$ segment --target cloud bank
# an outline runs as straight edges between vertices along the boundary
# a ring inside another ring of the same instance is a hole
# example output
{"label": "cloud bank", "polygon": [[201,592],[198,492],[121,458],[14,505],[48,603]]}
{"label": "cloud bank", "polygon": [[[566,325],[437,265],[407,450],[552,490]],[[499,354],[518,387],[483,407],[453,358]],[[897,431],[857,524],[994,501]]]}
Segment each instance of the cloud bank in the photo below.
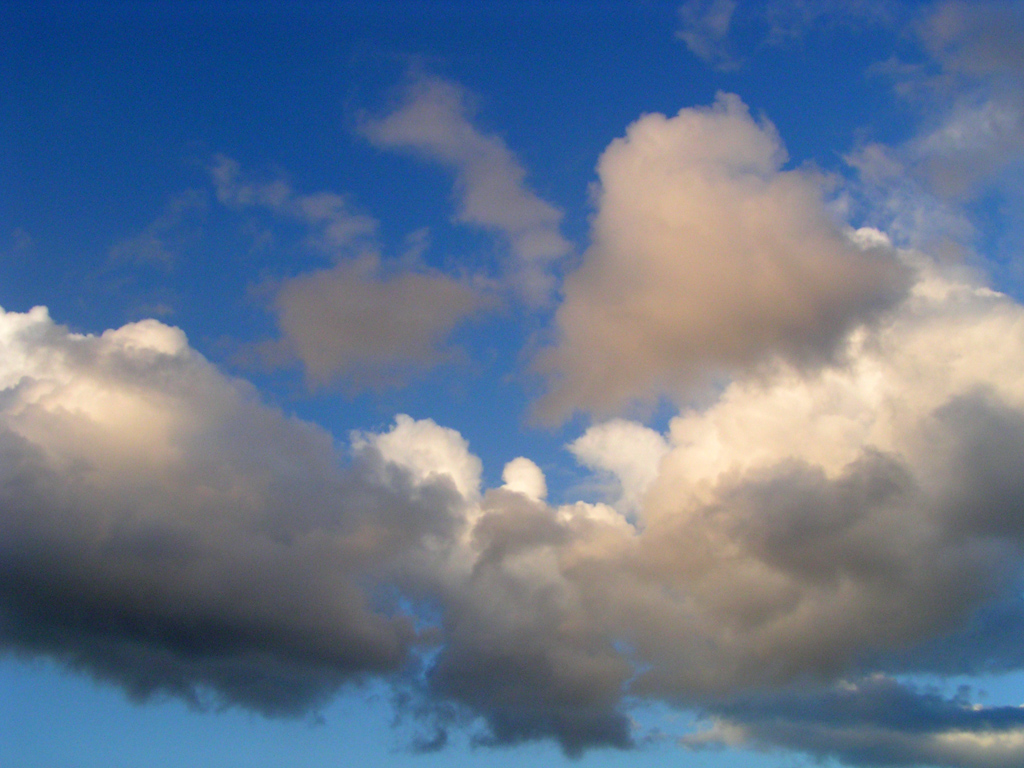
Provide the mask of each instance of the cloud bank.
{"label": "cloud bank", "polygon": [[[340,687],[374,675],[392,681],[406,706],[441,730],[463,723],[481,744],[556,738],[570,755],[598,745],[629,746],[636,741],[625,700],[657,700],[704,711],[715,725],[684,740],[690,747],[716,741],[779,745],[865,764],[925,761],[960,766],[1020,764],[1024,709],[984,708],[899,684],[890,675],[924,670],[949,674],[998,662],[1004,670],[1019,668],[1022,658],[998,633],[1024,622],[1019,594],[1024,464],[1024,309],[1003,295],[949,276],[919,255],[903,253],[919,275],[910,293],[883,318],[848,332],[842,362],[810,370],[779,360],[770,373],[735,381],[707,408],[680,413],[663,436],[624,420],[594,426],[572,446],[578,458],[620,484],[606,503],[547,503],[544,473],[524,456],[508,463],[501,488],[481,487],[481,465],[461,435],[429,421],[400,417],[388,432],[353,434],[347,451],[321,430],[262,404],[249,386],[225,377],[189,347],[179,330],[149,320],[91,337],[68,333],[41,310],[0,315],[3,537],[0,626],[5,646],[48,654],[142,696],[167,691],[197,703],[227,702],[278,715],[309,710]],[[998,607],[999,622],[982,621]]]}
{"label": "cloud bank", "polygon": [[[539,361],[553,384],[540,410],[556,421],[577,410],[608,414],[663,395],[684,404],[663,433],[620,417],[594,424],[567,447],[605,492],[600,502],[550,499],[544,471],[526,456],[507,462],[500,487],[485,487],[483,466],[462,434],[431,421],[400,414],[386,431],[352,433],[346,442],[264,403],[250,385],[224,375],[195,351],[181,331],[151,319],[93,336],[71,333],[42,310],[0,313],[0,641],[13,652],[47,655],[123,688],[135,699],[169,693],[199,706],[238,705],[272,716],[314,712],[338,690],[373,678],[392,685],[400,711],[423,722],[432,748],[459,727],[484,746],[554,738],[570,756],[599,746],[634,747],[646,737],[628,717],[634,703],[660,702],[701,713],[708,726],[680,738],[690,749],[722,744],[791,749],[862,765],[1018,766],[1024,761],[1024,707],[983,705],[909,683],[904,677],[1021,670],[1024,473],[1024,306],[918,251],[897,248],[877,229],[847,230],[830,216],[820,173],[785,169],[785,151],[771,124],[753,119],[738,97],[722,94],[712,106],[641,118],[601,156],[592,242],[568,280],[554,320],[556,337]],[[377,226],[333,193],[299,195],[285,182],[250,182],[224,157],[213,171],[220,203],[297,220],[334,265],[283,281],[274,299],[284,338],[316,379],[378,377],[443,358],[448,334],[482,302],[463,282],[425,270],[388,273],[374,257],[350,254]],[[508,237],[520,288],[536,298],[551,288],[550,267],[567,249],[557,230],[559,213],[524,187],[522,169],[502,141],[472,126],[461,90],[441,80],[420,82],[397,112],[363,127],[380,146],[408,148],[455,168],[466,220]],[[951,69],[969,35],[951,4],[929,33]],[[919,145],[941,158],[952,130],[908,143],[893,160],[900,169]]]}

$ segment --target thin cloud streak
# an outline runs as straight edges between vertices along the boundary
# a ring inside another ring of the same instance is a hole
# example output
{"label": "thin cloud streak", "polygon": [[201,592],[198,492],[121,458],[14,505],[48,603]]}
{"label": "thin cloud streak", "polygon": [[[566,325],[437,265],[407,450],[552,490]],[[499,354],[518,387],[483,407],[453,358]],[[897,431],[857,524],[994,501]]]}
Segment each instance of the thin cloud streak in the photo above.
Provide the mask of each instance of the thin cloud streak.
{"label": "thin cloud streak", "polygon": [[530,305],[539,306],[551,301],[555,285],[552,270],[557,261],[570,253],[573,247],[558,231],[563,213],[527,187],[525,170],[501,137],[481,131],[473,123],[468,94],[455,83],[436,77],[422,76],[408,86],[404,99],[397,108],[379,119],[365,118],[361,126],[362,133],[377,147],[410,152],[446,166],[455,172],[459,203],[458,220],[496,232],[507,242],[512,258],[506,269],[512,286]]}

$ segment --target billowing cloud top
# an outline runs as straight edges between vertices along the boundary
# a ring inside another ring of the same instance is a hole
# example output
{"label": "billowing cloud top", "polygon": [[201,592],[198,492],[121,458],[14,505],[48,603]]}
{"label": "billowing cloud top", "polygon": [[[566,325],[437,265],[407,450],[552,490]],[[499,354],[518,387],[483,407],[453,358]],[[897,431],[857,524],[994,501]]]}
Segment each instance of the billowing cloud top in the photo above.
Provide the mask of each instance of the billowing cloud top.
{"label": "billowing cloud top", "polygon": [[780,170],[786,154],[772,125],[756,122],[736,95],[721,94],[711,108],[687,108],[670,118],[655,114],[642,117],[605,151],[598,166],[600,183],[591,244],[578,271],[568,276],[557,316],[558,341],[539,361],[554,382],[540,412],[548,418],[561,418],[578,409],[607,414],[635,400],[649,400],[661,395],[680,397],[717,379],[757,368],[779,356],[799,366],[829,360],[850,328],[872,318],[899,299],[907,285],[906,271],[888,247],[861,247],[845,236],[822,202],[824,179],[810,170]]}
{"label": "billowing cloud top", "polygon": [[[824,754],[854,754],[841,703],[862,689],[881,728],[900,729],[877,673],[1015,668],[1020,655],[995,641],[1007,622],[1020,627],[1024,609],[1015,593],[1024,527],[1018,515],[1024,491],[1024,309],[1001,294],[950,277],[919,255],[904,253],[919,277],[907,296],[885,316],[844,336],[842,362],[811,371],[779,359],[769,373],[730,384],[708,408],[680,413],[664,436],[624,420],[595,425],[572,446],[580,461],[618,478],[621,503],[548,505],[542,470],[523,456],[508,463],[501,488],[481,488],[481,463],[456,431],[401,415],[389,432],[355,434],[349,459],[322,430],[261,404],[249,386],[226,378],[190,348],[182,332],[150,320],[96,336],[72,335],[39,310],[1,315],[3,573],[0,588],[5,643],[51,654],[143,695],[167,690],[200,702],[212,698],[280,714],[314,706],[346,681],[385,674],[441,726],[482,715],[486,741],[508,742],[553,735],[571,754],[596,744],[628,745],[633,738],[623,706],[624,695],[702,706],[718,724],[689,744],[739,739],[789,744]],[[968,717],[942,699],[903,748],[907,761],[934,759],[956,765],[1012,765],[1024,756],[1024,709]],[[794,710],[790,728],[769,728],[797,684],[830,702],[810,721]],[[966,644],[959,632],[995,604],[1004,617]],[[996,762],[981,762],[985,733],[1007,745]],[[925,706],[914,688],[896,687],[892,695]],[[407,676],[418,657],[427,665],[422,675]]]}

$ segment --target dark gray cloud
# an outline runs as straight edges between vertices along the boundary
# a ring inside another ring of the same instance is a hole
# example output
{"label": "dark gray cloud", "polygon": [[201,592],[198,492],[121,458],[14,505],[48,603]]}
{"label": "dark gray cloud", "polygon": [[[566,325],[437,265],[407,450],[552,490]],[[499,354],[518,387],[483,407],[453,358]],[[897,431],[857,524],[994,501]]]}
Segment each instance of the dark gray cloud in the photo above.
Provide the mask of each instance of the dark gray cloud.
{"label": "dark gray cloud", "polygon": [[935,690],[923,689],[878,675],[828,689],[798,688],[719,704],[710,708],[718,722],[713,729],[689,741],[695,747],[714,742],[714,735],[738,737],[741,731],[745,739],[760,747],[794,749],[821,758],[836,758],[847,764],[870,766],[942,765],[963,768],[1008,768],[1019,764],[1024,754],[1024,707],[1008,706],[979,708],[972,706],[966,690],[950,698]]}
{"label": "dark gray cloud", "polygon": [[0,542],[0,632],[6,645],[28,652],[44,652],[125,687],[134,697],[170,692],[194,702],[238,703],[269,714],[296,713],[319,703],[344,681],[400,668],[415,637],[411,621],[363,585],[374,572],[386,582],[387,561],[429,530],[442,533],[452,526],[457,495],[445,485],[414,493],[402,470],[376,471],[383,461],[368,449],[354,466],[346,467],[327,434],[260,404],[248,387],[224,378],[187,346],[181,333],[149,320],[97,338],[69,335],[38,312],[5,340],[7,361],[23,353],[32,359],[22,370],[10,370],[2,404],[6,426],[0,434],[0,510],[5,534]]}

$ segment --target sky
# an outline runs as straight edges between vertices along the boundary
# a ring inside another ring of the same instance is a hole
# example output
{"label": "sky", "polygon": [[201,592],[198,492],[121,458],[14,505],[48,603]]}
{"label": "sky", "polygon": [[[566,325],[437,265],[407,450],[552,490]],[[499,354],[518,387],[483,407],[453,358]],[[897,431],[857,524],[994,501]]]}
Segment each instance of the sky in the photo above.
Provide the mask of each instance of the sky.
{"label": "sky", "polygon": [[1024,756],[1024,3],[789,0],[650,2],[17,2],[0,2],[0,620],[0,764],[14,768],[132,766],[641,766],[800,768],[813,765],[1011,768]]}

